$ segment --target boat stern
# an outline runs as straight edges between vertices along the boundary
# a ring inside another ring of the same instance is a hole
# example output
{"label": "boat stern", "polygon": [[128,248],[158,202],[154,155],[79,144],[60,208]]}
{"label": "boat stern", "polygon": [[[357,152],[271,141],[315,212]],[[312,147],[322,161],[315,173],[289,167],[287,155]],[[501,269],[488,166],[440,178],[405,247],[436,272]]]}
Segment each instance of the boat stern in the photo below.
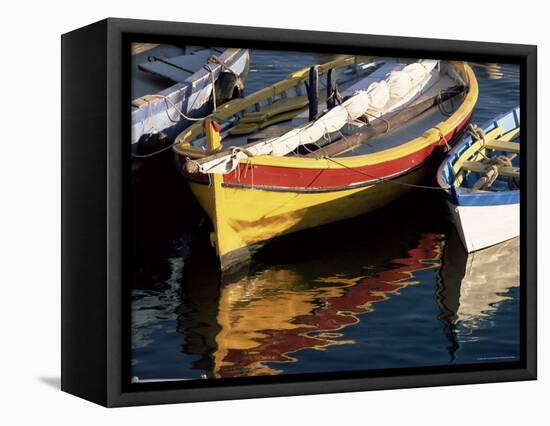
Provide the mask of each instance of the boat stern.
{"label": "boat stern", "polygon": [[449,208],[454,222],[462,242],[468,253],[483,249],[519,236],[520,222],[520,211],[519,204],[485,205],[458,205],[448,202]]}

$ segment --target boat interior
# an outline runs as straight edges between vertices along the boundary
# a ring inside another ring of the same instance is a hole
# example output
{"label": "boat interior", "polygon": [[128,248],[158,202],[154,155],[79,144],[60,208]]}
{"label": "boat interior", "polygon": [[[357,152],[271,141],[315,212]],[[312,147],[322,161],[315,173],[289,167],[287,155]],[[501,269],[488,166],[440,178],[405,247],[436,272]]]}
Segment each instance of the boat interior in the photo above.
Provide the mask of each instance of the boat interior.
{"label": "boat interior", "polygon": [[204,66],[211,55],[218,55],[224,51],[216,48],[211,49],[198,46],[180,46],[159,44],[161,45],[150,45],[140,49],[136,47],[131,57],[132,77],[132,99],[135,100],[144,96],[157,93],[185,80]]}
{"label": "boat interior", "polygon": [[[279,137],[293,129],[305,126],[310,122],[307,92],[307,82],[302,82],[277,96],[263,101],[223,122],[221,130],[222,142],[225,147],[241,147],[252,142]],[[416,97],[402,106],[397,112],[434,98],[449,90],[460,88],[461,93],[432,107],[400,125],[387,125],[382,133],[372,137],[352,149],[335,155],[337,157],[360,155],[384,150],[398,146],[420,135],[438,123],[448,118],[460,105],[465,93],[465,84],[458,72],[449,62],[439,61],[437,67],[432,70],[429,81]],[[338,70],[336,80],[340,98],[343,101],[361,90],[366,90],[372,83],[381,81],[392,71],[401,70],[407,65],[416,61],[394,58],[378,58]],[[329,134],[315,143],[300,147],[286,156],[306,155],[343,138],[350,136],[366,126],[384,118],[373,117],[369,120],[358,120],[346,124],[340,131]],[[323,74],[319,79],[319,100],[317,108],[320,116],[328,110],[326,99],[328,76]],[[203,135],[191,142],[192,147],[206,150],[206,141]]]}
{"label": "boat interior", "polygon": [[454,176],[454,186],[466,192],[477,191],[496,192],[519,189],[520,167],[520,137],[519,110],[515,110],[493,122],[491,126],[486,127],[484,134],[484,140],[478,139],[472,136],[469,142],[460,147],[458,154],[448,162]]}

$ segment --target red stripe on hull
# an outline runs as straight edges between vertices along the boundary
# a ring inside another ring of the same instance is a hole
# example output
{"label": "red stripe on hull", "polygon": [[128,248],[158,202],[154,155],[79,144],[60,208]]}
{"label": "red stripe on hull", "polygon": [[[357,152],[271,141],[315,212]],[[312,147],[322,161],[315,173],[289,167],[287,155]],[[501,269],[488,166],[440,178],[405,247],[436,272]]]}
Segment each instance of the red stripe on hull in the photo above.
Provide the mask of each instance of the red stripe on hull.
{"label": "red stripe on hull", "polygon": [[[442,138],[423,149],[391,161],[349,169],[345,168],[336,168],[330,169],[324,168],[314,169],[253,165],[241,163],[236,170],[223,176],[224,183],[241,186],[294,188],[309,189],[317,188],[324,189],[334,189],[377,180],[401,174],[417,167],[442,151],[446,142]],[[470,112],[453,131],[445,135],[445,140],[449,142],[455,139],[456,135],[465,127],[471,117]],[[208,182],[205,176],[201,174],[187,175],[188,178],[195,181]],[[182,169],[186,159],[179,158]]]}

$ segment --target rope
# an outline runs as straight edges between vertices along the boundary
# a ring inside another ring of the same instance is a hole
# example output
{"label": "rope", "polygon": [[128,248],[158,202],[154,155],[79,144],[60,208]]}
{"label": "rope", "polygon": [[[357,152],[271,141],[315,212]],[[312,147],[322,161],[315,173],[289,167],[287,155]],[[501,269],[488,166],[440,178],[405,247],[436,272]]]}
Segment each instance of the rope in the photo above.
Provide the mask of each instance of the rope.
{"label": "rope", "polygon": [[445,152],[449,152],[451,149],[451,147],[448,142],[443,132],[438,126],[436,126],[432,127],[436,129],[439,131],[440,135],[440,140],[442,139],[445,144]]}
{"label": "rope", "polygon": [[469,123],[467,129],[467,133],[473,137],[476,141],[482,141],[484,145],[486,140],[485,141],[486,136],[485,131],[479,127],[475,124]]}
{"label": "rope", "polygon": [[[502,155],[495,157],[488,157],[480,150],[477,152],[484,158],[483,162],[486,166],[483,176],[478,179],[474,184],[472,188],[474,190],[488,190],[499,176],[499,171],[500,167],[512,167],[512,161],[516,155],[510,156]],[[486,141],[486,135],[483,129],[482,129],[475,124],[470,123],[467,128],[467,132],[475,141],[482,141],[484,146]],[[519,189],[519,183],[516,178],[508,178],[508,184],[510,189]]]}
{"label": "rope", "polygon": [[[211,113],[203,117],[191,117],[185,114],[169,97],[164,95],[156,94],[149,95],[149,98],[156,98],[163,99],[170,107],[174,109],[179,116],[189,121],[201,121],[209,117],[213,117],[217,109],[216,100],[215,78],[214,73],[215,70],[211,68],[207,64],[202,67],[209,73],[211,78],[212,88],[213,109]],[[234,71],[229,68],[225,63],[215,56],[211,56],[208,61],[218,64],[222,68],[226,68],[231,72],[236,75]],[[169,111],[167,109],[167,113],[169,120],[173,122],[177,122],[180,120],[176,120],[171,117]],[[146,101],[150,104],[150,99]]]}
{"label": "rope", "polygon": [[[421,189],[438,190],[446,191],[446,189],[437,186],[420,185],[401,182],[383,177],[373,175],[362,171],[355,168],[350,167],[342,163],[335,160],[326,154],[325,156],[321,157],[340,166],[353,171],[357,173],[373,179],[379,180],[403,186]],[[388,128],[385,132],[389,131],[390,125],[388,121],[382,117],[375,117],[377,118],[386,121]],[[441,130],[438,128],[446,145],[449,146]],[[344,140],[347,140],[346,136],[339,129],[338,131]]]}
{"label": "rope", "polygon": [[[373,117],[375,121],[376,120],[380,120],[386,123],[387,128],[386,129],[384,132],[384,134],[388,133],[390,131],[391,127],[391,123],[387,119],[382,116],[377,116],[366,111],[365,112],[363,115],[364,116],[369,116]],[[367,124],[370,124],[368,118],[368,117],[367,118]]]}
{"label": "rope", "polygon": [[[512,167],[512,159],[515,157],[509,157],[505,155],[501,155],[496,157],[487,158],[483,162],[486,166],[485,171],[485,175],[478,179],[474,184],[472,189],[477,190],[484,190],[489,189],[499,176],[500,167]],[[518,182],[511,182],[509,178],[509,186],[512,187]]]}
{"label": "rope", "polygon": [[213,55],[209,57],[208,62],[213,63],[219,65],[224,69],[231,73],[237,77],[238,77],[237,73],[233,70],[222,60],[217,56]]}
{"label": "rope", "polygon": [[[482,141],[484,146],[485,142],[485,139],[486,135],[483,129],[479,128],[476,124],[470,123],[469,123],[467,127],[466,133],[470,135],[471,137],[477,141]],[[480,150],[479,149],[478,154],[479,154],[487,160],[490,159]]]}
{"label": "rope", "polygon": [[454,110],[454,108],[453,97],[450,98],[450,110],[446,110],[444,104],[442,97],[442,93],[446,92],[444,91],[446,90],[439,90],[438,95],[437,95],[439,100],[438,104],[438,108],[441,114],[446,116],[449,117],[453,114]]}
{"label": "rope", "polygon": [[[191,117],[185,114],[168,96],[157,94],[150,95],[150,98],[156,98],[163,99],[172,108],[173,108],[180,117],[189,121],[201,121],[207,118],[214,117],[217,109],[216,100],[216,94],[214,70],[210,68],[207,63],[203,68],[210,73],[212,84],[212,90],[213,108],[211,113],[203,117]],[[132,157],[137,158],[148,158],[159,154],[171,148],[177,144],[175,140],[173,143],[161,149],[148,154],[132,154]],[[233,70],[217,57],[213,55],[209,58],[208,62],[211,62],[217,64],[222,68],[226,69],[235,75],[237,75]],[[169,109],[167,109],[166,113],[170,121],[176,123],[180,121],[173,119],[170,115]],[[150,99],[148,99],[149,109],[151,103]],[[156,130],[155,132],[152,134],[156,134]]]}
{"label": "rope", "polygon": [[230,146],[226,148],[230,150],[231,150],[231,156],[235,157],[237,153],[241,152],[245,154],[248,157],[253,157],[256,155],[255,154],[245,148],[244,148],[237,146]]}
{"label": "rope", "polygon": [[132,157],[137,159],[146,158],[152,157],[170,149],[177,144],[176,140],[169,145],[151,153],[147,154],[133,154],[132,152]]}
{"label": "rope", "polygon": [[200,164],[196,161],[188,157],[186,157],[186,162],[192,165],[193,165],[193,169],[194,171],[190,173],[195,173],[199,171],[200,169]]}
{"label": "rope", "polygon": [[348,166],[333,159],[327,156],[323,157],[324,158],[335,163],[340,166],[353,171],[360,174],[368,177],[372,179],[380,180],[391,183],[408,187],[418,188],[420,189],[441,190],[446,191],[444,188],[432,186],[412,184],[403,182],[401,182],[383,177],[379,177]]}
{"label": "rope", "polygon": [[[204,67],[210,74],[212,82],[212,90],[213,108],[212,112],[203,117],[191,117],[182,112],[180,108],[167,96],[158,94],[153,94],[149,96],[152,98],[156,98],[163,99],[170,107],[174,109],[179,116],[189,121],[201,121],[209,117],[213,117],[216,111],[217,107],[216,102],[215,83],[214,70],[210,69],[206,64]],[[168,109],[166,112],[168,117],[170,121],[176,123],[180,121],[171,117]],[[150,100],[147,101],[150,102]]]}

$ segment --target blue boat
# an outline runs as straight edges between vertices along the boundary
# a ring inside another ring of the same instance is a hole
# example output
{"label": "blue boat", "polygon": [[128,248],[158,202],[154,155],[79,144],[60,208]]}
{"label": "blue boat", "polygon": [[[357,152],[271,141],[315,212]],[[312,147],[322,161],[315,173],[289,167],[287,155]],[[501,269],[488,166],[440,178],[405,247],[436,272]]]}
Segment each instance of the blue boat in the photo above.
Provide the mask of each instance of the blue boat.
{"label": "blue boat", "polygon": [[249,52],[245,49],[222,49],[186,46],[145,44],[133,43],[132,48],[132,94],[131,133],[132,153],[135,158],[150,156],[170,146],[175,137],[194,121],[211,113],[216,106],[235,98],[242,96],[249,65]]}
{"label": "blue boat", "polygon": [[470,124],[467,135],[449,152],[439,169],[437,175],[438,184],[445,192],[450,211],[463,244],[468,252],[473,252],[519,236],[520,220],[520,142],[520,108],[516,107],[486,123],[481,128]]}

